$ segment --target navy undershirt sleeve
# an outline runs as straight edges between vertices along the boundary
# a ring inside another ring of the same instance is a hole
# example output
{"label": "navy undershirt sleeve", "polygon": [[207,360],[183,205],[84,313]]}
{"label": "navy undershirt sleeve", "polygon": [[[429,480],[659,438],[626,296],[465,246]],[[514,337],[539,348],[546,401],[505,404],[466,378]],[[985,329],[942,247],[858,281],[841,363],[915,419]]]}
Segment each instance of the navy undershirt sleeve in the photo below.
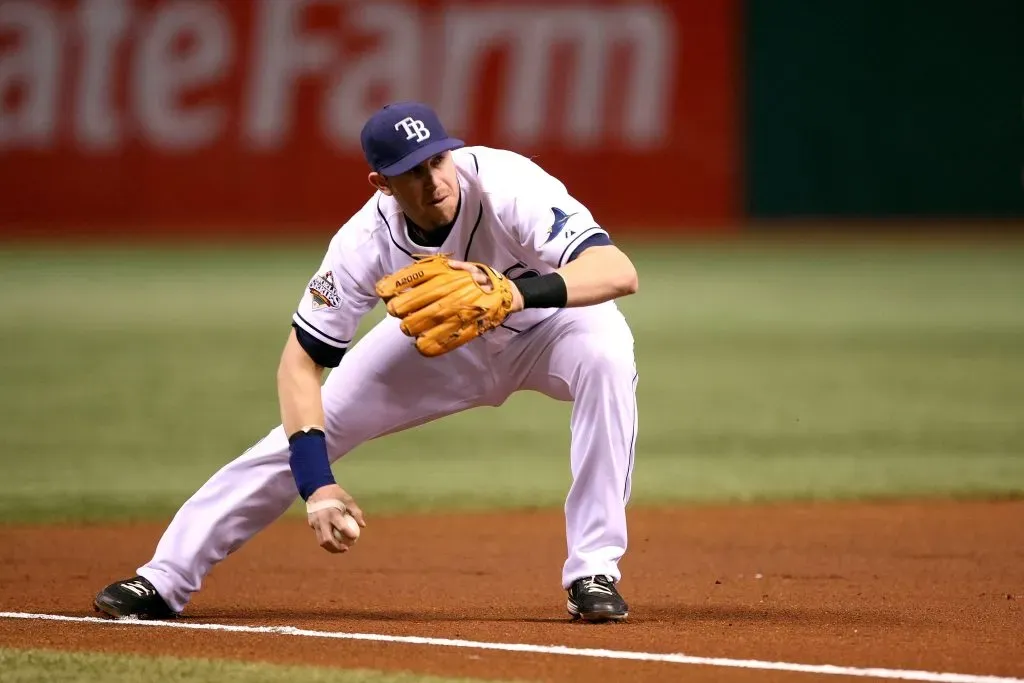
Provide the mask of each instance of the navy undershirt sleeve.
{"label": "navy undershirt sleeve", "polygon": [[314,362],[321,366],[332,368],[339,366],[346,349],[332,346],[321,341],[294,323],[291,325],[295,329],[298,342]]}
{"label": "navy undershirt sleeve", "polygon": [[580,254],[588,248],[596,246],[601,246],[612,245],[613,243],[609,236],[604,233],[598,233],[582,241],[567,259],[566,263],[570,262],[577,258]]}

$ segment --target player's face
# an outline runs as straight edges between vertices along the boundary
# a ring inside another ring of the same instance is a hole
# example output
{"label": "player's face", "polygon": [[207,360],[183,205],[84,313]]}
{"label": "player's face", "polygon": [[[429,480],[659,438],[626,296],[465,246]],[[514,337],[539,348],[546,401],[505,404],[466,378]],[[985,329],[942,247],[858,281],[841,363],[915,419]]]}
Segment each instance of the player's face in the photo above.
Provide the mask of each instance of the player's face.
{"label": "player's face", "polygon": [[434,156],[407,172],[387,179],[388,188],[408,217],[420,227],[429,230],[448,224],[455,219],[460,192],[455,164],[449,151]]}

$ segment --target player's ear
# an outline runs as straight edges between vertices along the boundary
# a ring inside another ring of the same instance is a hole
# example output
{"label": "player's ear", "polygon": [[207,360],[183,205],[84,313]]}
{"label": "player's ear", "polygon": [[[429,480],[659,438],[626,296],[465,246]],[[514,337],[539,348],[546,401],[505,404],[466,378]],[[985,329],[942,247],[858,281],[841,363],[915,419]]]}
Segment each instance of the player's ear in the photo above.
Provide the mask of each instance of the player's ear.
{"label": "player's ear", "polygon": [[368,176],[368,180],[372,187],[380,191],[387,196],[391,196],[392,192],[386,177],[376,172],[371,172]]}

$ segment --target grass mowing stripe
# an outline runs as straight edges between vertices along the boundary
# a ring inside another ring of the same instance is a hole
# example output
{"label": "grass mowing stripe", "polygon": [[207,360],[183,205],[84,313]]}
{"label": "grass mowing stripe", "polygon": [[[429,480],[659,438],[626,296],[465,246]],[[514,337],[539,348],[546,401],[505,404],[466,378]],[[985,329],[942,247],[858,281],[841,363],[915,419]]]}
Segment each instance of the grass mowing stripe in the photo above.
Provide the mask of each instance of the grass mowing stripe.
{"label": "grass mowing stripe", "polygon": [[[633,486],[633,503],[912,495],[1013,496],[1024,492],[1024,296],[1024,250],[1021,246],[899,249],[860,247],[665,246],[629,248],[641,274],[641,292],[620,302],[637,336],[640,421]],[[320,246],[292,250],[0,250],[0,448],[0,520],[142,518],[169,515],[214,471],[263,436],[278,420],[274,372],[293,308],[320,256]],[[529,393],[513,396],[501,409],[481,408],[363,445],[335,467],[341,482],[373,512],[561,505],[568,482],[569,406]],[[379,306],[361,325],[362,333],[384,313]]]}
{"label": "grass mowing stripe", "polygon": [[209,659],[65,652],[39,649],[23,650],[0,647],[0,669],[5,683],[135,683],[139,681],[152,681],[202,683],[242,683],[256,680],[267,683],[482,683],[474,679],[427,676],[411,673],[392,673],[358,669],[348,670],[332,668],[288,666]]}

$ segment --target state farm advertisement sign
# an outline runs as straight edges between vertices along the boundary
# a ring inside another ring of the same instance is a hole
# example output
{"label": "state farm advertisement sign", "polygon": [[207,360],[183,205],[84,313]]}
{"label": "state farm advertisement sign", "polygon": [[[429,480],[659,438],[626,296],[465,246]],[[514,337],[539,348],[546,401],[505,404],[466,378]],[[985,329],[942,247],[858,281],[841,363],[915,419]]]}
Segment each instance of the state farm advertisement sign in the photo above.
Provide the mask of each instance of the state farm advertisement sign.
{"label": "state farm advertisement sign", "polygon": [[48,232],[251,231],[334,230],[370,195],[358,134],[368,114],[388,100],[420,99],[434,104],[450,131],[471,143],[511,148],[528,155],[557,176],[613,231],[670,227],[709,229],[728,225],[738,212],[736,4],[731,0],[711,2],[365,2],[338,0],[0,0],[0,230],[9,235]]}

